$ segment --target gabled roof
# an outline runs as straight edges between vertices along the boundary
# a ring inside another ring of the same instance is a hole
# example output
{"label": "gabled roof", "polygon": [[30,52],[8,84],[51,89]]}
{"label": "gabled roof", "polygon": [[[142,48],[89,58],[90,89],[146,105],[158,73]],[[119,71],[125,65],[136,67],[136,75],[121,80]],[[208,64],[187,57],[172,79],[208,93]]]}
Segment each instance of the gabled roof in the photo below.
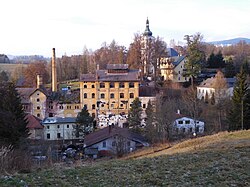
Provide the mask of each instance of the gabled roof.
{"label": "gabled roof", "polygon": [[173,63],[174,66],[178,66],[185,58],[185,56],[180,56],[180,57],[176,59]]}
{"label": "gabled roof", "polygon": [[[201,83],[198,87],[211,88],[213,88],[213,84],[216,79],[213,77],[209,78],[208,78],[202,82]],[[225,78],[226,81],[229,88],[234,86],[235,82],[236,82],[236,78]]]}
{"label": "gabled roof", "polygon": [[42,124],[41,126],[41,122],[42,120],[33,115],[29,114],[28,115],[27,113],[26,118],[28,121],[27,128],[32,129],[42,129],[44,128]]}
{"label": "gabled roof", "polygon": [[88,147],[95,144],[117,135],[123,136],[125,138],[130,139],[134,141],[142,143],[143,145],[147,145],[148,144],[145,139],[145,138],[136,133],[130,132],[128,128],[122,128],[115,126],[109,126],[94,132],[87,135],[86,136],[84,140],[84,144]]}
{"label": "gabled roof", "polygon": [[169,57],[176,57],[180,55],[178,53],[175,49],[171,48],[167,48],[167,52]]}
{"label": "gabled roof", "polygon": [[47,97],[47,93],[46,90],[39,88],[16,88],[21,98],[21,102],[24,103],[29,103],[30,101],[29,102],[29,97],[35,92],[38,90],[45,94]]}

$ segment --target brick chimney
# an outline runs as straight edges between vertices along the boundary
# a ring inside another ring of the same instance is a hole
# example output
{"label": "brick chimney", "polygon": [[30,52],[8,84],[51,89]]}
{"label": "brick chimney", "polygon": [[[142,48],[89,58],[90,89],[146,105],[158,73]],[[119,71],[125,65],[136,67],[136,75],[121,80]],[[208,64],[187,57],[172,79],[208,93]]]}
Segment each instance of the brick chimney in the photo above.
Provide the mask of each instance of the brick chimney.
{"label": "brick chimney", "polygon": [[55,48],[53,48],[52,51],[53,52],[52,57],[52,61],[51,65],[52,63],[52,69],[51,67],[52,71],[52,92],[57,92],[57,80],[56,65],[56,61]]}

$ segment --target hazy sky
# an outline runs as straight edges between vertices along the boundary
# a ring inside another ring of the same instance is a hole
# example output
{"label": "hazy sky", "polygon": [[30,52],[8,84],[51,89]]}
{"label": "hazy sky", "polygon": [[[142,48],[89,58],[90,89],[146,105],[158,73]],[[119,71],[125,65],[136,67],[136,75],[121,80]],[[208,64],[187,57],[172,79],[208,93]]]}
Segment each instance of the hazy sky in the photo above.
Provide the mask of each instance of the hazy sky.
{"label": "hazy sky", "polygon": [[133,40],[135,33],[142,33],[145,29],[146,18],[149,17],[150,28],[154,36],[160,36],[167,44],[172,39],[183,42],[183,37],[187,34],[202,33],[205,41],[210,41],[234,38],[235,37],[246,37],[250,38],[250,0],[7,0],[1,2],[0,19],[0,54],[23,55],[42,55],[47,57],[51,56],[53,47],[56,47],[56,54],[59,58],[62,54],[73,55],[82,54],[85,45],[89,49],[95,50],[101,47],[103,42],[109,43],[114,39],[120,45],[128,46]]}

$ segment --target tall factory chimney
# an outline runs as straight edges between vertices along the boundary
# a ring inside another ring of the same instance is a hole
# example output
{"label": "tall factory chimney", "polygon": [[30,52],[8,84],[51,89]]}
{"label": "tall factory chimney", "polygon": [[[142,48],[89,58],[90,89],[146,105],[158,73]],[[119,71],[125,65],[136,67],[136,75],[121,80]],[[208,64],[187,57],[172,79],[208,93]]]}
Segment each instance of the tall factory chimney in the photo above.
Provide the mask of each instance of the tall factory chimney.
{"label": "tall factory chimney", "polygon": [[52,51],[53,51],[52,60],[52,69],[51,67],[52,71],[52,92],[57,92],[57,80],[56,65],[56,61],[55,48],[53,48]]}

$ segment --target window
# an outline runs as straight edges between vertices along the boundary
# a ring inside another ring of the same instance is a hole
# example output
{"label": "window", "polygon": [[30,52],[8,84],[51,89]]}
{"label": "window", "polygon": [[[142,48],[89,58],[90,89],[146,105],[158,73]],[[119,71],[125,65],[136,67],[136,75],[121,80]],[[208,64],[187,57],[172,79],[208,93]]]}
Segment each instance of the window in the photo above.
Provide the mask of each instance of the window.
{"label": "window", "polygon": [[95,93],[92,93],[92,98],[95,98]]}
{"label": "window", "polygon": [[37,110],[40,110],[40,106],[37,106]]}
{"label": "window", "polygon": [[183,124],[183,121],[178,121],[178,124]]}
{"label": "window", "polygon": [[124,93],[120,93],[120,98],[124,98]]}
{"label": "window", "polygon": [[61,138],[61,134],[59,133],[57,133],[57,138]]}
{"label": "window", "polygon": [[123,82],[120,82],[119,84],[119,88],[124,88],[125,86]]}
{"label": "window", "polygon": [[91,87],[94,88],[95,88],[95,85],[93,83]]}
{"label": "window", "polygon": [[49,113],[49,117],[53,117],[53,113]]}
{"label": "window", "polygon": [[67,128],[69,128],[69,125],[67,125]]}
{"label": "window", "polygon": [[134,88],[134,83],[132,82],[129,83],[129,88]]}
{"label": "window", "polygon": [[84,109],[88,110],[87,109],[87,104],[85,104],[84,107]]}
{"label": "window", "polygon": [[105,94],[103,92],[101,95],[102,100],[103,99],[105,98]]}
{"label": "window", "polygon": [[87,85],[84,85],[84,88],[87,88]]}
{"label": "window", "polygon": [[40,102],[40,100],[41,99],[37,98],[37,102]]}
{"label": "window", "polygon": [[114,93],[111,93],[110,96],[110,98],[114,98]]}
{"label": "window", "polygon": [[184,122],[187,124],[190,124],[190,120],[188,120]]}
{"label": "window", "polygon": [[143,104],[143,108],[146,108],[146,104]]}
{"label": "window", "polygon": [[50,109],[53,109],[53,106],[49,106]]}
{"label": "window", "polygon": [[114,140],[112,143],[113,148],[114,147],[116,146],[116,142]]}
{"label": "window", "polygon": [[120,104],[121,109],[123,106],[123,104]]}
{"label": "window", "polygon": [[193,130],[194,129],[190,128],[189,131],[192,132]]}
{"label": "window", "polygon": [[106,145],[106,141],[103,142],[103,146],[105,149]]}
{"label": "window", "polygon": [[59,109],[63,109],[63,106],[61,105],[60,104]]}
{"label": "window", "polygon": [[105,88],[105,83],[100,83],[100,88]]}
{"label": "window", "polygon": [[95,109],[95,104],[93,104],[92,107],[92,109]]}
{"label": "window", "polygon": [[60,128],[60,125],[57,125],[57,128]]}
{"label": "window", "polygon": [[38,113],[37,115],[38,119],[40,117],[40,113]]}
{"label": "window", "polygon": [[130,93],[130,98],[134,98],[134,93]]}
{"label": "window", "polygon": [[35,94],[38,96],[39,96],[39,93]]}
{"label": "window", "polygon": [[115,86],[114,87],[114,82],[110,82],[110,88],[114,88]]}
{"label": "window", "polygon": [[183,133],[185,133],[185,128],[181,129],[183,130]]}
{"label": "window", "polygon": [[87,93],[84,93],[84,98],[87,98]]}
{"label": "window", "polygon": [[67,106],[67,109],[71,109],[71,106]]}
{"label": "window", "polygon": [[48,124],[47,129],[50,129],[50,126]]}
{"label": "window", "polygon": [[92,113],[92,118],[95,118],[95,113]]}
{"label": "window", "polygon": [[50,139],[50,135],[51,134],[47,133],[47,139]]}
{"label": "window", "polygon": [[79,106],[75,106],[75,109],[79,109]]}

